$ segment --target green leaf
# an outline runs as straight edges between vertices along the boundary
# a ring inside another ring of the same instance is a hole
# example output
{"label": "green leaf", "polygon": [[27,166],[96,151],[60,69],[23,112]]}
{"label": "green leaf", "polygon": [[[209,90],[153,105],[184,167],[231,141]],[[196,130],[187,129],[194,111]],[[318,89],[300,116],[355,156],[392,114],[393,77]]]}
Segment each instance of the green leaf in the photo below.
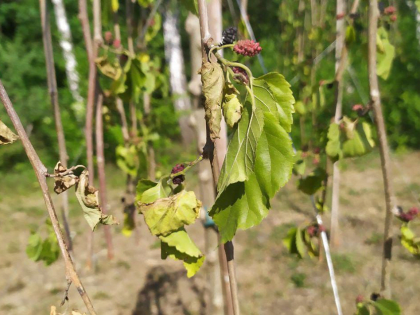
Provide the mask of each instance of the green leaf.
{"label": "green leaf", "polygon": [[246,229],[258,224],[267,216],[269,205],[268,197],[263,195],[256,176],[253,172],[246,182],[239,182],[228,186],[217,198],[214,205],[211,209],[210,214],[217,225],[219,229],[223,243],[232,240],[238,228]]}
{"label": "green leaf", "polygon": [[16,141],[19,137],[15,134],[0,120],[0,145],[10,144]]}
{"label": "green leaf", "polygon": [[137,185],[137,189],[136,200],[141,203],[152,203],[159,199],[167,197],[168,195],[165,189],[166,185],[166,181],[169,177],[164,177],[158,182],[151,181],[147,179],[139,180]]}
{"label": "green leaf", "polygon": [[223,71],[221,67],[218,63],[214,62],[207,62],[202,65],[201,72],[202,89],[205,100],[205,118],[210,131],[210,137],[213,141],[219,137],[220,130],[221,126],[221,120],[222,116],[221,112],[221,108],[223,96],[224,82],[224,76]]}
{"label": "green leaf", "polygon": [[132,214],[130,213],[124,213],[124,218],[122,232],[123,235],[128,237],[131,236],[132,233],[135,228],[135,222]]}
{"label": "green leaf", "polygon": [[281,125],[287,132],[291,132],[291,126],[293,123],[293,119],[292,114],[294,113],[294,109],[293,105],[295,102],[289,83],[285,80],[284,76],[278,73],[271,72],[253,80],[254,94],[256,101],[256,106],[259,107],[265,111],[270,111],[279,121]]}
{"label": "green leaf", "polygon": [[102,211],[99,206],[98,197],[98,191],[93,187],[88,185],[88,171],[84,170],[79,177],[79,181],[76,185],[76,196],[81,206],[86,220],[93,231],[94,231],[98,224],[111,225],[118,224],[117,220],[111,215],[105,215]]}
{"label": "green leaf", "polygon": [[377,312],[377,315],[401,315],[401,309],[398,303],[392,300],[382,299],[375,301],[373,304]]}
{"label": "green leaf", "polygon": [[189,11],[194,14],[197,14],[198,12],[198,5],[197,0],[181,0],[181,5],[183,6]]}
{"label": "green leaf", "polygon": [[251,103],[247,101],[244,108],[241,119],[234,131],[229,143],[227,152],[221,171],[218,183],[218,190],[220,195],[229,185],[238,182],[244,182],[254,170],[255,158],[258,141],[262,131],[264,123],[264,116],[262,111],[257,108],[255,112],[253,112]]}
{"label": "green leaf", "polygon": [[294,107],[296,111],[298,114],[303,116],[304,115],[307,113],[307,110],[305,106],[302,101],[297,101],[294,105]]}
{"label": "green leaf", "polygon": [[338,160],[342,157],[341,145],[340,140],[340,128],[338,124],[334,123],[331,123],[329,127],[327,136],[328,140],[326,147],[326,152],[327,154],[334,162]]}
{"label": "green leaf", "polygon": [[291,140],[288,134],[277,122],[273,114],[266,112],[264,115],[264,127],[258,143],[255,167],[255,172],[262,191],[271,199],[279,189],[287,183],[291,176],[294,162],[294,154]]}
{"label": "green leaf", "polygon": [[34,261],[39,261],[42,250],[42,239],[40,235],[36,233],[32,233],[28,239],[28,243],[26,249],[26,253],[28,257],[29,258]]}
{"label": "green leaf", "polygon": [[149,27],[147,30],[145,37],[146,42],[149,42],[155,38],[162,26],[162,19],[161,15],[157,12],[153,18],[153,22]]}
{"label": "green leaf", "polygon": [[296,246],[297,252],[300,257],[300,258],[304,258],[306,255],[306,247],[302,237],[302,230],[298,228],[297,227],[296,236]]}
{"label": "green leaf", "polygon": [[347,47],[348,46],[349,46],[356,40],[356,36],[355,27],[354,29],[353,25],[348,25],[346,29],[345,39]]}
{"label": "green leaf", "polygon": [[145,221],[153,235],[161,235],[165,236],[181,228],[185,225],[188,225],[194,222],[199,216],[201,207],[201,203],[195,196],[194,192],[187,192],[184,190],[177,194],[166,198],[157,199],[157,200],[151,203],[139,203],[139,212],[144,215]]}
{"label": "green leaf", "polygon": [[390,73],[392,66],[393,60],[395,56],[395,47],[389,42],[388,33],[384,27],[378,28],[377,39],[378,46],[377,53],[377,75],[381,77],[385,80],[387,79]]}
{"label": "green leaf", "polygon": [[298,230],[298,228],[296,227],[292,227],[288,232],[286,237],[283,239],[283,243],[291,254],[296,253],[298,252],[296,246],[296,237]]}
{"label": "green leaf", "polygon": [[356,315],[371,315],[371,313],[367,305],[365,305],[359,308],[358,309]]}
{"label": "green leaf", "polygon": [[327,174],[324,169],[320,168],[316,168],[312,173],[298,181],[298,189],[300,190],[306,194],[311,195],[315,194],[317,191],[323,187],[323,183],[327,176]]}
{"label": "green leaf", "polygon": [[116,147],[116,152],[117,164],[122,171],[129,175],[133,176],[133,177],[137,176],[137,173],[140,166],[140,161],[138,156],[138,152],[136,148],[136,146],[132,145],[130,147],[126,148],[125,146],[120,145]]}
{"label": "green leaf", "polygon": [[182,260],[187,271],[187,277],[193,277],[200,268],[203,263],[205,258],[190,238],[184,229],[181,229],[172,233],[167,236],[162,236],[158,237],[162,240],[161,247],[161,255],[162,259],[166,259],[168,257],[178,260]]}

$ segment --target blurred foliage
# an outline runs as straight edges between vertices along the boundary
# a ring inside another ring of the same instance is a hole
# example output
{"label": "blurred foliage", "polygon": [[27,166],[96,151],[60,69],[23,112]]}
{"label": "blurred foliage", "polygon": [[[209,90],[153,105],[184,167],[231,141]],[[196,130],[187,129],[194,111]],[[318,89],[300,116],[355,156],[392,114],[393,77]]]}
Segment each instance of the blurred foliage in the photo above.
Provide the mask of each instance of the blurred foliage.
{"label": "blurred foliage", "polygon": [[[334,1],[327,1],[324,21],[316,27],[311,26],[310,5],[308,1],[303,9],[299,10],[299,0],[271,0],[262,7],[258,1],[248,1],[249,18],[257,39],[263,48],[262,54],[266,68],[283,74],[292,85],[293,92],[300,108],[295,115],[296,125],[302,115],[302,128],[293,128],[291,134],[297,148],[312,140],[315,146],[323,146],[327,139],[328,126],[334,113],[334,89],[330,83],[319,87],[319,81],[330,82],[334,77],[334,50],[324,54],[325,49],[334,41],[336,16]],[[30,137],[45,164],[52,167],[58,159],[57,141],[47,86],[38,2],[29,0],[3,0],[0,9],[0,70],[1,78]],[[387,80],[380,78],[381,94],[390,142],[394,149],[420,149],[420,93],[418,89],[420,78],[419,40],[416,35],[415,5],[411,9],[405,1],[398,1],[397,20],[394,24],[382,18],[381,25],[388,33],[389,42],[395,47],[395,56]],[[355,113],[351,109],[354,104],[367,104],[368,94],[366,47],[367,41],[367,2],[361,2],[358,16],[354,21],[354,33],[351,29],[351,43],[349,57],[352,73],[344,72],[344,85],[343,115],[356,119]],[[186,150],[180,150],[180,134],[176,114],[167,88],[156,88],[152,96],[152,112],[148,126],[161,136],[153,142],[159,162],[158,169],[168,169],[180,155],[185,156]],[[68,88],[64,61],[59,42],[60,37],[55,24],[53,8],[51,6],[51,22],[59,97],[68,150],[71,164],[84,163],[85,157],[83,129],[84,121],[78,121],[72,106],[74,102]],[[81,96],[86,97],[87,87],[88,65],[78,13],[78,1],[64,0],[70,25],[80,79]],[[152,29],[147,37],[154,36],[145,49],[152,59],[163,64],[160,68],[162,78],[168,80],[168,72],[164,59],[163,34],[159,18],[164,19],[165,6],[161,6]],[[21,145],[4,146],[0,151],[0,172],[29,169],[29,165]],[[116,162],[116,147],[122,143],[119,117],[111,115],[106,121],[105,146],[108,161]],[[180,10],[180,30],[186,66],[186,75],[190,73],[190,54],[188,38],[183,26],[188,13],[184,6],[178,6],[175,1],[171,4]],[[231,11],[227,3],[223,1],[224,27],[239,24],[240,37],[249,36],[239,19],[239,9],[234,5],[235,12]],[[153,1],[141,1],[133,12],[135,20],[144,23],[152,8]],[[125,1],[119,1],[118,12],[120,19],[122,42],[126,44]],[[256,77],[264,73],[256,57],[247,62]],[[304,33],[305,41],[302,58],[298,60],[298,39],[300,30]],[[112,19],[103,15],[103,31],[113,31]],[[315,76],[311,78],[313,59],[321,54],[323,57],[316,66]],[[10,127],[10,123],[2,106],[0,106],[0,118]],[[317,139],[309,139],[313,127],[318,133]],[[314,114],[314,126],[311,111],[318,109]],[[306,139],[299,133],[306,130]],[[134,38],[138,37],[136,28]]]}

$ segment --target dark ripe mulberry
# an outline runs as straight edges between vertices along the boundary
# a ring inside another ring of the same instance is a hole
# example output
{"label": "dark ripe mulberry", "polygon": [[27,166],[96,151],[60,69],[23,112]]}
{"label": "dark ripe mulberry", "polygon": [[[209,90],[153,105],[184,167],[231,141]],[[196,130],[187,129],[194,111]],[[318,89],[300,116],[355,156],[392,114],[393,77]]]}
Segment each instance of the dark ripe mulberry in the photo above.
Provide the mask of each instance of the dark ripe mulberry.
{"label": "dark ripe mulberry", "polygon": [[184,170],[185,168],[186,167],[182,164],[176,164],[173,168],[171,172],[171,174],[176,174]]}
{"label": "dark ripe mulberry", "polygon": [[185,177],[184,175],[180,175],[175,177],[172,179],[173,184],[178,185],[179,185],[183,182],[185,181]]}
{"label": "dark ripe mulberry", "polygon": [[249,82],[249,78],[247,73],[243,68],[237,67],[232,67],[233,72],[237,75],[236,78],[239,81],[244,84],[248,84]]}
{"label": "dark ripe mulberry", "polygon": [[253,57],[261,52],[262,48],[258,42],[254,42],[253,40],[239,40],[233,49],[235,53],[245,56]]}
{"label": "dark ripe mulberry", "polygon": [[222,36],[222,41],[220,45],[222,45],[233,44],[233,43],[236,39],[237,35],[237,31],[236,27],[229,27],[223,31]]}

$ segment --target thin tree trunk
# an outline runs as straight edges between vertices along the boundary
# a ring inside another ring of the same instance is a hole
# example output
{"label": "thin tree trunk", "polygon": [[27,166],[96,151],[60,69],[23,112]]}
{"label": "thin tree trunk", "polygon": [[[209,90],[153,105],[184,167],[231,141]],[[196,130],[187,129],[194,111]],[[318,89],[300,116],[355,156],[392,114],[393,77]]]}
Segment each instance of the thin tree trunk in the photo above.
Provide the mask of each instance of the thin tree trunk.
{"label": "thin tree trunk", "polygon": [[[236,315],[240,315],[239,303],[236,284],[235,269],[233,246],[232,242],[227,242],[224,247],[227,259],[228,270],[230,283],[231,294],[234,313]],[[202,50],[202,58],[203,62],[207,60],[207,56],[208,42],[211,38],[207,13],[207,6],[205,0],[198,0],[198,4],[200,23]],[[216,145],[211,141],[208,126],[207,127],[206,154],[209,158],[212,168],[213,178],[215,189],[216,190],[218,180],[220,173],[219,159],[223,161],[224,159],[224,155],[218,157],[218,153]]]}
{"label": "thin tree trunk", "polygon": [[[148,178],[152,180],[155,180],[156,173],[155,152],[152,143],[147,143],[147,151],[148,159],[147,157],[148,167],[147,166],[148,173]],[[143,104],[145,120],[149,122],[149,118],[151,111],[151,101],[150,94],[144,92],[143,97]]]}
{"label": "thin tree trunk", "polygon": [[395,198],[392,181],[390,158],[384,119],[382,111],[379,87],[376,71],[377,63],[377,48],[376,44],[377,28],[379,13],[377,0],[369,0],[369,17],[368,40],[368,66],[369,82],[371,103],[373,107],[374,116],[378,134],[379,145],[384,185],[386,206],[386,212],[384,232],[384,242],[382,263],[381,286],[381,292],[385,298],[390,298],[391,294],[391,286],[390,282],[391,272],[391,263],[392,245],[393,237],[391,224],[393,216],[392,210],[394,206]]}
{"label": "thin tree trunk", "polygon": [[77,273],[69,252],[65,243],[51,196],[49,193],[48,186],[46,179],[47,170],[39,158],[29,139],[21,122],[7,94],[1,81],[0,82],[0,98],[4,105],[7,112],[22,143],[28,158],[31,163],[36,175],[41,188],[48,213],[52,223],[53,229],[55,234],[65,263],[67,284],[67,288],[65,298],[67,297],[67,292],[72,282],[75,285],[90,314],[92,315],[96,315],[95,311],[88,295]]}
{"label": "thin tree trunk", "polygon": [[[106,186],[105,163],[104,149],[103,126],[103,117],[102,113],[103,101],[103,95],[99,94],[97,99],[96,116],[96,150],[98,171],[99,185],[99,196],[101,208],[104,214],[108,212],[107,193]],[[104,232],[107,245],[108,255],[108,259],[112,259],[114,256],[112,237],[111,233],[110,226],[104,224]]]}
{"label": "thin tree trunk", "polygon": [[[336,101],[336,107],[335,111],[334,122],[338,124],[341,119],[342,115],[343,85],[342,75],[339,75],[341,64],[345,63],[343,51],[345,46],[345,34],[346,32],[345,17],[336,20],[336,35],[335,68]],[[338,247],[340,241],[339,230],[339,198],[340,176],[339,161],[336,161],[333,165],[333,178],[332,197],[331,220],[331,244],[332,248]],[[337,0],[336,15],[338,16],[346,14],[346,2],[343,0]]]}
{"label": "thin tree trunk", "polygon": [[[206,262],[207,266],[206,271],[206,275],[208,286],[206,295],[209,307],[205,310],[207,315],[217,315],[221,314],[232,315],[232,305],[229,304],[230,298],[230,292],[226,292],[229,287],[229,283],[225,281],[225,273],[221,270],[226,270],[227,277],[227,267],[223,249],[220,245],[218,234],[212,227],[205,227],[205,244]],[[201,41],[199,29],[199,20],[197,16],[190,13],[187,18],[185,24],[185,28],[190,37],[191,73],[191,80],[187,86],[193,98],[193,105],[194,109],[191,118],[191,125],[194,127],[197,141],[197,149],[199,154],[203,154],[202,150],[206,142],[206,128],[204,123],[204,109],[201,100],[202,93],[200,76],[198,72],[201,66],[202,61],[201,54]],[[204,161],[198,165],[198,173],[200,188],[200,199],[203,203],[203,208],[205,218],[208,210],[214,202],[215,198],[210,164]],[[218,248],[217,254],[214,250]],[[218,265],[222,266],[219,269]]]}
{"label": "thin tree trunk", "polygon": [[[43,33],[44,52],[45,56],[49,91],[51,102],[53,108],[55,125],[57,135],[59,150],[59,154],[60,160],[64,167],[67,167],[68,156],[66,148],[65,137],[61,118],[56,77],[54,62],[49,13],[47,4],[45,0],[40,0],[41,21]],[[61,213],[66,234],[66,242],[69,252],[71,253],[73,249],[68,220],[68,191],[62,193],[62,202]]]}
{"label": "thin tree trunk", "polygon": [[59,31],[61,36],[60,43],[61,48],[62,48],[66,66],[66,72],[69,86],[71,93],[73,97],[77,102],[82,103],[83,99],[80,94],[79,87],[79,75],[77,69],[76,70],[77,62],[75,56],[73,52],[73,46],[71,33],[70,26],[68,22],[66,14],[65,7],[63,0],[52,0],[54,7],[55,14],[57,27]]}

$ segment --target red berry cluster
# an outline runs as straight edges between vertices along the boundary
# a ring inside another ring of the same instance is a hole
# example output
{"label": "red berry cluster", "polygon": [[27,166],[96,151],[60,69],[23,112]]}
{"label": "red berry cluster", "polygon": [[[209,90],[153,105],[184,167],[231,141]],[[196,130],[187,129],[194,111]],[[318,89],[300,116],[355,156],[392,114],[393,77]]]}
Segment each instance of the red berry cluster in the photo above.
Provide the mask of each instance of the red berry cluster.
{"label": "red berry cluster", "polygon": [[324,226],[322,225],[314,224],[312,225],[307,227],[307,229],[306,229],[310,237],[314,237],[319,235],[321,232],[325,232],[326,230]]}
{"label": "red berry cluster", "polygon": [[384,14],[387,15],[391,15],[395,13],[396,12],[396,8],[393,6],[389,6],[384,9]]}
{"label": "red berry cluster", "polygon": [[407,212],[406,213],[401,210],[403,209],[400,209],[400,212],[398,216],[401,220],[405,222],[409,222],[415,219],[417,216],[419,212],[419,209],[415,207],[413,207]]}
{"label": "red berry cluster", "polygon": [[247,73],[243,68],[237,67],[232,67],[233,72],[238,75],[237,78],[241,83],[248,84],[249,82],[249,78]]}
{"label": "red berry cluster", "polygon": [[[177,175],[179,176],[175,176],[172,180],[173,184],[178,185],[182,183],[185,179],[185,176],[183,175]],[[176,174],[184,170],[185,168],[186,167],[182,164],[178,164],[172,169],[171,174]]]}
{"label": "red berry cluster", "polygon": [[252,40],[239,40],[233,49],[235,53],[245,56],[253,57],[261,52],[262,48],[259,43]]}
{"label": "red berry cluster", "polygon": [[345,13],[340,13],[336,15],[336,19],[339,20],[340,20],[345,17]]}
{"label": "red berry cluster", "polygon": [[364,301],[364,296],[360,294],[356,297],[356,304],[361,303]]}

